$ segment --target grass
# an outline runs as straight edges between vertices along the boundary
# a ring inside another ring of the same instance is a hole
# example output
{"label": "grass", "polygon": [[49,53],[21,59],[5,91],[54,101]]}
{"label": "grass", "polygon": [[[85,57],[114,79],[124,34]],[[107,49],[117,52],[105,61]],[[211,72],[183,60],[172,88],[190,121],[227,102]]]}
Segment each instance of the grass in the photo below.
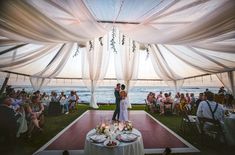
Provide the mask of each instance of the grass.
{"label": "grass", "polygon": [[[75,112],[71,113],[67,115],[51,116],[46,116],[45,120],[46,120],[43,133],[40,136],[35,133],[31,139],[28,139],[26,135],[23,135],[17,142],[17,146],[14,150],[10,150],[10,152],[4,152],[4,154],[19,155],[28,155],[33,153],[42,146],[46,143],[62,130],[78,117],[87,110],[92,109],[87,106],[89,105],[81,104],[80,104],[78,108],[79,110]],[[154,117],[186,140],[196,147],[202,151],[197,155],[212,155],[227,154],[231,154],[232,151],[235,151],[233,148],[226,147],[220,146],[212,146],[208,145],[204,146],[201,145],[199,137],[197,133],[192,131],[188,131],[186,135],[180,130],[181,118],[180,116],[161,116],[157,114],[150,114]],[[113,110],[115,109],[115,105],[100,105],[98,110]],[[145,105],[133,105],[132,110],[143,110],[145,109]]]}

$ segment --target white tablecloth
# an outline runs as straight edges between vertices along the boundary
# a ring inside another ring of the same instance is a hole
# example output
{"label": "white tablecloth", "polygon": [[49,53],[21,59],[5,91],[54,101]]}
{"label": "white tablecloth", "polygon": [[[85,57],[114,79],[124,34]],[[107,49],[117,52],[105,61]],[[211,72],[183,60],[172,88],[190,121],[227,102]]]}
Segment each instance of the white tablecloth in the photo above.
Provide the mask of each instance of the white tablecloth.
{"label": "white tablecloth", "polygon": [[134,129],[131,131],[134,133],[138,135],[140,135],[139,136],[136,141],[127,143],[121,142],[120,143],[117,147],[112,148],[108,148],[103,145],[103,143],[93,143],[90,139],[89,137],[95,133],[95,129],[94,129],[90,131],[89,131],[86,136],[85,146],[84,151],[85,155],[144,155],[144,149],[142,137],[141,133],[138,130]]}
{"label": "white tablecloth", "polygon": [[235,114],[230,114],[229,117],[225,117],[224,124],[224,129],[226,138],[228,145],[235,145]]}

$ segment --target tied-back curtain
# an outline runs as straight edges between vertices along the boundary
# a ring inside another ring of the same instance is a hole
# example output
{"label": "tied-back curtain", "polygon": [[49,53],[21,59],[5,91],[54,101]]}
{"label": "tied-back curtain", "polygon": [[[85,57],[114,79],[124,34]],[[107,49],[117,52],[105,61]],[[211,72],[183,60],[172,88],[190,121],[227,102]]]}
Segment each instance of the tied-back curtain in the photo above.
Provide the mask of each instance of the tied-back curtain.
{"label": "tied-back curtain", "polygon": [[42,87],[47,85],[50,81],[50,79],[51,79],[57,76],[61,71],[64,67],[68,60],[71,55],[73,46],[75,44],[71,43],[67,43],[62,45],[61,46],[59,50],[54,57],[45,68],[41,71],[31,76],[30,79],[31,84],[35,91],[36,90],[40,90],[41,88]]}
{"label": "tied-back curtain", "polygon": [[[120,43],[117,47],[118,48],[117,53],[114,54],[115,70],[116,76],[118,81],[122,82],[123,81],[126,86],[126,90],[128,94],[128,92],[135,83],[138,78],[139,59],[139,44],[127,37],[124,43]],[[130,109],[131,108],[131,104],[129,104]]]}
{"label": "tied-back curtain", "polygon": [[225,87],[226,89],[227,87],[228,92],[234,96],[235,96],[235,86],[234,81],[235,71],[230,71],[232,72],[228,72],[220,73],[216,74],[216,75],[221,82]]}
{"label": "tied-back curtain", "polygon": [[98,108],[95,92],[100,83],[104,78],[108,68],[110,54],[107,45],[108,47],[108,38],[109,37],[105,36],[101,38],[96,38],[96,39],[87,43],[86,48],[82,50],[82,75],[82,79],[84,83],[91,92],[91,94],[90,107],[94,108]]}

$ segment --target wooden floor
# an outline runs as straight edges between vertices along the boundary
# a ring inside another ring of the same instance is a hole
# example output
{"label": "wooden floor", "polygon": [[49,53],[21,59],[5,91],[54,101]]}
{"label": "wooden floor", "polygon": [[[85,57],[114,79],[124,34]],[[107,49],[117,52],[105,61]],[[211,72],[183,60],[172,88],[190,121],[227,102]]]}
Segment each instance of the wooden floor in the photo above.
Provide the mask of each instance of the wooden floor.
{"label": "wooden floor", "polygon": [[[155,119],[150,115],[144,111],[129,111],[129,120],[132,121],[134,128],[138,129],[141,133],[143,138],[145,153],[161,153],[166,147],[170,147],[173,153],[181,153],[198,152],[198,150],[165,126]],[[102,120],[110,120],[112,117],[113,111],[89,110],[71,124],[50,141],[42,147],[39,151],[62,150],[83,150],[84,148],[86,133],[92,129],[95,128],[98,123]]]}

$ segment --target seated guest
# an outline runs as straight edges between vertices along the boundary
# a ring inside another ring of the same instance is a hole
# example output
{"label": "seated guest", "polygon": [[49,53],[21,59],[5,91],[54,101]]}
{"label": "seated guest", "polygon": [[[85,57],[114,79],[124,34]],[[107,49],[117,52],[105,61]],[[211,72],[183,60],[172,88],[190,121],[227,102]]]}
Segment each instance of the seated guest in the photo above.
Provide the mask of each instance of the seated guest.
{"label": "seated guest", "polygon": [[197,110],[200,103],[200,102],[204,100],[203,97],[203,93],[200,93],[199,96],[198,100],[197,98],[195,105],[196,103],[196,110]]}
{"label": "seated guest", "polygon": [[179,106],[180,102],[180,94],[178,91],[177,94],[175,96],[173,103],[173,112],[177,114],[178,116],[179,112],[179,108],[180,104]]}
{"label": "seated guest", "polygon": [[163,110],[167,109],[169,109],[173,110],[171,109],[173,102],[172,98],[167,94],[169,93],[165,93],[164,96],[166,96],[162,99],[162,103],[161,106],[162,106],[161,110],[161,114],[164,114],[166,112]]}
{"label": "seated guest", "polygon": [[12,103],[11,98],[7,97],[3,97],[0,102],[0,146],[13,146],[15,142],[16,134],[18,129],[17,122],[17,118],[16,114],[13,109],[9,107],[11,104]]}
{"label": "seated guest", "polygon": [[180,110],[183,111],[187,105],[187,100],[182,92],[180,95]]}
{"label": "seated guest", "polygon": [[[197,113],[197,117],[213,119],[214,120],[220,120],[218,121],[223,122],[224,116],[224,110],[222,106],[214,101],[214,94],[212,92],[208,91],[209,92],[205,92],[204,95],[205,100],[200,102],[200,103],[198,107]],[[204,126],[205,128],[205,132],[210,126],[210,124],[209,123]]]}
{"label": "seated guest", "polygon": [[151,92],[150,92],[147,97],[147,105],[148,105],[151,112],[154,112],[154,107],[156,103],[155,94]]}
{"label": "seated guest", "polygon": [[71,91],[70,95],[69,96],[67,102],[68,100],[68,105],[69,109],[74,109],[75,108],[76,98],[75,91]]}
{"label": "seated guest", "polygon": [[220,88],[218,92],[218,94],[222,94],[225,95],[226,93],[226,91],[223,86],[221,87]]}
{"label": "seated guest", "polygon": [[28,113],[31,120],[29,126],[29,130],[28,135],[29,139],[31,136],[32,130],[33,132],[34,127],[40,131],[44,130],[40,127],[42,127],[44,123],[44,114],[43,116],[44,107],[42,103],[40,101],[40,97],[38,96],[33,96],[31,102],[27,108]]}
{"label": "seated guest", "polygon": [[17,121],[17,122],[19,126],[16,137],[19,138],[21,134],[26,132],[28,129],[27,121],[26,119],[25,106],[31,101],[27,98],[27,94],[25,93],[23,94],[22,95],[22,104],[21,102],[20,107],[16,113],[20,116]]}
{"label": "seated guest", "polygon": [[62,93],[61,91],[61,94],[59,98],[59,101],[62,108],[62,113],[64,113],[64,109],[66,109],[66,115],[69,111],[68,105],[67,101],[66,96],[63,91]]}

